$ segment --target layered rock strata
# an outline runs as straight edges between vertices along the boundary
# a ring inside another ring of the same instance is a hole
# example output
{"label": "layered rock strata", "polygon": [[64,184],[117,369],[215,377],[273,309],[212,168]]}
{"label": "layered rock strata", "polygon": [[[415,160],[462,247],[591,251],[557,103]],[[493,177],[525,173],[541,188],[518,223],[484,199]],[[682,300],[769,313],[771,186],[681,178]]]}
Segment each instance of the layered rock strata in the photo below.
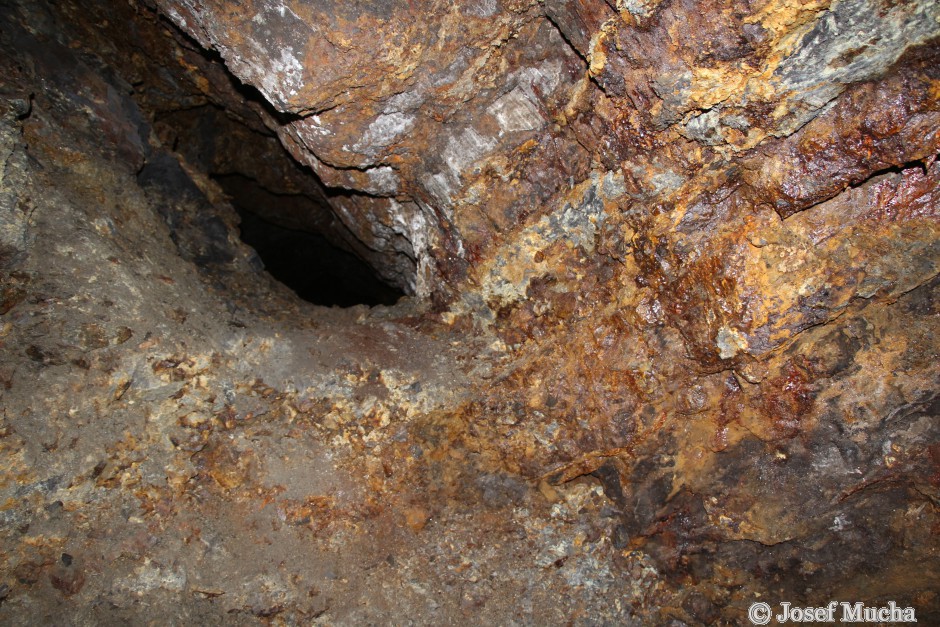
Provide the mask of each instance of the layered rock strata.
{"label": "layered rock strata", "polygon": [[[0,21],[0,457],[0,616],[6,624],[141,622],[165,607],[170,621],[324,623],[715,624],[744,621],[753,601],[821,606],[832,600],[912,606],[923,623],[940,621],[938,356],[940,235],[940,7],[926,0],[617,1],[332,2],[160,0],[136,3],[8,2]],[[265,273],[257,254],[240,241],[237,205],[284,226],[314,232],[367,261],[382,279],[410,295],[392,307],[329,309],[306,304]]]}

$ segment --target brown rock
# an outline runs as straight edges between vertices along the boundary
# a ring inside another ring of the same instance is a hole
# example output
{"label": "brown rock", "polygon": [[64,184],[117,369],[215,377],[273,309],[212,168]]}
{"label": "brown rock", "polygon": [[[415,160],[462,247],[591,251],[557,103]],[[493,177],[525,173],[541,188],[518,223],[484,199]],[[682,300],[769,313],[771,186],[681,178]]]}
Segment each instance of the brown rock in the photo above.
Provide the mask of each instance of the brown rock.
{"label": "brown rock", "polygon": [[[938,458],[940,121],[939,4],[929,1],[475,0],[461,3],[360,1],[15,2],[0,21],[0,528],[0,623],[30,624],[60,615],[87,624],[150,622],[157,606],[170,622],[216,623],[275,617],[282,622],[604,624],[741,623],[754,599],[821,607],[834,599],[915,607],[921,624],[936,624]],[[280,265],[299,281],[277,283]]]}

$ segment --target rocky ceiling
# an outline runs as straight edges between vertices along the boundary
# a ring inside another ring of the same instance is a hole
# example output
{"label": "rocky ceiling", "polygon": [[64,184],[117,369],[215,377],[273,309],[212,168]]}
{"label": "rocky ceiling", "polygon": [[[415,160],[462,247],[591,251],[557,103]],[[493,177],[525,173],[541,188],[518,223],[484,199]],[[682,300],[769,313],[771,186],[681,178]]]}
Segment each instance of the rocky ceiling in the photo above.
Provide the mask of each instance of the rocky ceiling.
{"label": "rocky ceiling", "polygon": [[[746,624],[753,602],[823,607],[832,601],[912,608],[921,624],[940,623],[940,282],[940,4],[930,0],[467,0],[43,1],[0,2],[0,591],[3,624],[312,624]],[[271,276],[282,266],[301,282],[286,287]]]}

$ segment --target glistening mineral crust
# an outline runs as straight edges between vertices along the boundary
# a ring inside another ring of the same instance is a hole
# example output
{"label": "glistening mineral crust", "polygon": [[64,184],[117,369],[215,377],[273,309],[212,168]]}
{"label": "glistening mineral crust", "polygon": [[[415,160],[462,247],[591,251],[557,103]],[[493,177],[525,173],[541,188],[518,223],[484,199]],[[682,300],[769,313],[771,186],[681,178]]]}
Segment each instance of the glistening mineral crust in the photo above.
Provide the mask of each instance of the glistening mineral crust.
{"label": "glistening mineral crust", "polygon": [[[833,601],[913,608],[920,624],[940,624],[940,4],[932,0],[466,0],[243,0],[1,0],[0,5],[0,624],[352,624],[679,625],[746,624],[752,603],[823,608]],[[388,306],[321,307],[304,301],[264,270],[276,265],[242,242],[262,223],[319,238],[293,247],[336,248],[314,264],[296,256],[295,271],[359,294],[360,271],[338,260],[360,258],[400,301]]]}

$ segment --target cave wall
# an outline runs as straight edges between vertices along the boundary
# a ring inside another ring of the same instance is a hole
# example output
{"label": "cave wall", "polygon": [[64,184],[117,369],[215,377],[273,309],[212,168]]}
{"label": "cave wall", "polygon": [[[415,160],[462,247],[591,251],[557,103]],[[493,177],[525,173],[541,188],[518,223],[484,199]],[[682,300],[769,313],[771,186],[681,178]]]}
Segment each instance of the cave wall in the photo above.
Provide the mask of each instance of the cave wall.
{"label": "cave wall", "polygon": [[[337,208],[360,237],[379,227],[407,226],[406,238],[426,240],[426,250],[412,253],[423,265],[420,293],[473,291],[456,286],[468,278],[484,281],[485,258],[497,257],[505,234],[580,199],[570,189],[592,177],[624,177],[613,197],[620,211],[655,214],[662,205],[676,225],[702,194],[726,195],[725,187],[745,185],[740,202],[772,209],[784,217],[811,206],[882,169],[924,159],[936,154],[935,120],[930,113],[930,96],[895,104],[904,111],[878,113],[877,95],[857,93],[856,116],[873,114],[866,124],[831,110],[848,87],[884,75],[906,51],[935,38],[938,8],[932,2],[721,2],[642,2],[613,8],[602,2],[418,3],[404,7],[378,2],[335,4],[248,3],[234,16],[223,2],[158,2],[162,11],[206,47],[217,51],[236,77],[256,87],[275,108],[294,117],[277,131],[298,160],[311,166],[326,184],[385,198],[355,197]],[[833,116],[817,121],[814,137],[786,139],[826,112]],[[841,156],[819,154],[828,145],[854,142]],[[896,84],[881,90],[882,99],[916,86]],[[921,75],[922,93],[931,80]]]}
{"label": "cave wall", "polygon": [[[940,6],[926,0],[763,1],[325,2],[158,2],[8,3],[0,32],[3,60],[0,191],[2,532],[0,618],[23,624],[64,611],[79,621],[140,620],[155,604],[171,605],[173,620],[359,623],[364,621],[691,624],[741,622],[755,599],[821,606],[834,599],[913,606],[921,622],[940,620],[937,544],[940,455],[938,325],[940,94]],[[379,276],[413,296],[394,307],[323,309],[302,302],[263,272],[257,254],[238,240],[238,202],[285,226],[313,231],[369,262]]]}

